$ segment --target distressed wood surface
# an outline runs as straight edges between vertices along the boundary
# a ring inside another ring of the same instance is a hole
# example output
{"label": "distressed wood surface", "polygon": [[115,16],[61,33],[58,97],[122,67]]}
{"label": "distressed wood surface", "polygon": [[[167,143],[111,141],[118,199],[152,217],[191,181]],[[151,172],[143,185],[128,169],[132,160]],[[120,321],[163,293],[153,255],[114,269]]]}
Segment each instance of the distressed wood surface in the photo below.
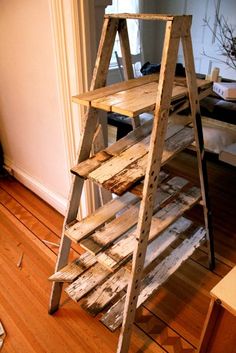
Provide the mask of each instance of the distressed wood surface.
{"label": "distressed wood surface", "polygon": [[71,239],[76,242],[80,241],[87,236],[93,232],[116,215],[116,213],[120,211],[124,208],[131,204],[137,203],[138,199],[139,198],[129,193],[122,196],[123,197],[116,198],[111,201],[98,209],[92,214],[82,220],[77,222],[69,227],[65,232],[66,236],[67,236]]}
{"label": "distressed wood surface", "polygon": [[[165,258],[162,262],[158,264],[156,268],[147,275],[142,281],[141,290],[137,303],[137,308],[147,300],[181,265],[185,261],[189,258],[197,247],[199,247],[203,239],[205,238],[206,232],[204,228],[200,228],[189,238],[184,240],[181,245],[174,249],[170,255]],[[121,299],[112,306],[104,315],[101,319],[101,322],[112,331],[115,331],[122,323],[125,300],[125,294]]]}
{"label": "distressed wood surface", "polygon": [[[134,146],[123,152],[117,156],[104,163],[88,175],[89,179],[90,179],[111,191],[119,195],[121,195],[133,186],[135,182],[141,180],[144,176],[146,171],[149,147],[149,139],[147,136],[146,138]],[[193,140],[193,131],[190,127],[185,127],[166,140],[162,158],[162,165],[175,156],[179,152],[190,144]]]}
{"label": "distressed wood surface", "polygon": [[83,254],[77,259],[67,265],[55,273],[51,276],[49,278],[50,281],[61,282],[66,282],[70,283],[74,281],[76,279],[84,272],[97,262],[95,258],[90,253],[86,252]]}
{"label": "distressed wood surface", "polygon": [[[93,316],[97,315],[107,305],[122,291],[126,289],[128,282],[130,278],[130,272],[132,264],[130,260],[127,265],[118,270],[114,275],[101,285],[96,287],[93,292],[86,297],[81,306]],[[182,217],[174,223],[155,240],[148,245],[145,261],[145,271],[147,271],[151,263],[174,241],[193,224],[191,221],[183,217]]]}
{"label": "distressed wood surface", "polygon": [[[200,190],[194,187],[184,193],[180,193],[176,198],[176,199],[168,204],[155,214],[152,218],[149,236],[148,240],[149,242],[154,239],[157,235],[168,227],[172,223],[195,204],[199,201],[200,197]],[[136,243],[136,230],[133,233],[125,235],[122,239],[117,242],[112,246],[106,250],[99,253],[96,257],[98,262],[99,262],[111,270],[114,270],[130,258],[133,252],[134,247]]]}
{"label": "distressed wood surface", "polygon": [[[95,255],[113,242],[119,237],[126,232],[138,222],[138,217],[140,205],[140,202],[132,205],[118,217],[113,220],[107,224],[102,228],[79,243],[83,248],[89,251]],[[178,177],[173,177],[175,178],[170,179],[167,183],[161,184],[157,191],[155,196],[154,207],[154,212],[172,197],[173,197],[175,193],[179,191],[188,183],[186,179]]]}
{"label": "distressed wood surface", "polygon": [[[127,150],[138,143],[143,144],[143,140],[151,133],[152,129],[153,121],[149,121],[144,124],[128,134],[123,138],[119,140],[110,146],[72,168],[71,171],[76,174],[84,178],[88,177],[89,173],[101,166],[103,162],[107,161],[114,156],[119,156],[123,152]],[[171,123],[168,126],[166,137],[166,140],[179,131],[183,129],[184,125]]]}
{"label": "distressed wood surface", "polygon": [[65,289],[65,291],[74,301],[78,301],[79,300],[96,286],[100,284],[110,273],[110,271],[105,268],[105,267],[98,263],[97,263],[91,267],[85,272],[76,280]]}
{"label": "distressed wood surface", "polygon": [[81,305],[83,309],[90,313],[92,316],[96,316],[100,312],[115,298],[116,298],[119,293],[127,287],[128,282],[130,278],[130,274],[128,272],[125,268],[122,268],[119,270],[105,282],[101,285],[96,287],[94,291],[86,297]]}

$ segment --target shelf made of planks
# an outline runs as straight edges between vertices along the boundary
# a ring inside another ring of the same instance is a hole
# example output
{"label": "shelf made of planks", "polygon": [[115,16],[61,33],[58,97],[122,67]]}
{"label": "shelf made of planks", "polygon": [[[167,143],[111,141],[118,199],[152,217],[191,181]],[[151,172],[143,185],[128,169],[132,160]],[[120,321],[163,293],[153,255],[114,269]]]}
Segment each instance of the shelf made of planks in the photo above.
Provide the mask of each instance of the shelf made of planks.
{"label": "shelf made of planks", "polygon": [[[107,111],[108,112],[114,112],[133,118],[142,113],[152,111],[155,109],[157,95],[159,74],[152,74],[114,84],[78,95],[72,98],[73,102]],[[176,101],[183,99],[188,98],[188,91],[186,81],[186,79],[181,77],[176,77],[173,88],[172,95],[172,102],[174,106]],[[199,94],[199,98],[201,99],[208,95],[212,86],[212,81],[197,79],[197,83]]]}
{"label": "shelf made of planks", "polygon": [[[142,198],[142,184],[137,187],[137,182],[139,182],[144,178],[146,171],[149,147],[152,128],[152,121],[148,121],[112,145],[94,155],[90,158],[82,162],[71,169],[72,173],[76,174],[83,178],[91,180],[119,196],[128,191],[135,192]],[[162,166],[166,163],[178,153],[187,147],[193,142],[194,138],[193,128],[185,125],[181,123],[177,124],[170,122],[168,126],[165,141],[164,150],[162,156]],[[185,117],[181,118],[184,122]]]}

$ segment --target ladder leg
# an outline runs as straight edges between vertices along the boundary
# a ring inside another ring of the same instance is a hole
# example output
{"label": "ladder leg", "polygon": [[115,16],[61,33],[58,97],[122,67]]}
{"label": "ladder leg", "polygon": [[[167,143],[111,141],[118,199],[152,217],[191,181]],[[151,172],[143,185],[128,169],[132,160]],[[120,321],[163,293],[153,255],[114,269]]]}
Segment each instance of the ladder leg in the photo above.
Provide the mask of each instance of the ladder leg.
{"label": "ladder leg", "polygon": [[[79,205],[82,191],[83,187],[83,179],[77,176],[73,176],[73,180],[69,200],[69,205],[64,222],[63,229],[57,261],[55,269],[55,273],[58,271],[68,263],[68,259],[71,245],[71,241],[64,233],[65,228],[67,224],[76,219],[78,212]],[[93,138],[96,128],[98,121],[97,115],[95,109],[89,109],[86,119],[83,134],[81,140],[78,158],[79,162],[89,157],[90,152]],[[63,284],[62,282],[54,282],[52,286],[49,307],[49,314],[53,314],[58,309],[60,301]]]}
{"label": "ladder leg", "polygon": [[186,35],[181,38],[182,40],[184,56],[185,64],[186,76],[190,99],[191,112],[193,121],[197,154],[198,165],[200,181],[202,197],[203,205],[204,218],[207,235],[208,245],[209,269],[213,270],[215,266],[214,245],[213,231],[212,226],[212,218],[209,198],[208,193],[208,180],[206,162],[203,137],[201,117],[196,78],[193,55],[192,43],[191,39],[190,30],[188,30]]}
{"label": "ladder leg", "polygon": [[[105,18],[100,41],[90,89],[93,90],[105,86],[106,82],[106,79],[115,39],[118,28],[119,20],[115,19]],[[57,262],[55,271],[59,270],[67,264],[71,245],[71,242],[69,238],[65,236],[64,231],[67,224],[76,219],[80,202],[83,185],[83,180],[79,177],[73,177],[73,180],[69,198],[69,205],[66,214]],[[95,109],[89,107],[86,115],[78,153],[77,164],[89,157],[95,132],[98,124],[98,115]],[[53,283],[51,293],[49,307],[49,313],[51,314],[58,310],[63,283],[59,282],[57,283]]]}
{"label": "ladder leg", "polygon": [[153,199],[155,191],[157,187],[160,169],[165,137],[168,121],[168,116],[171,99],[176,62],[182,25],[177,18],[174,22],[168,21],[166,25],[166,34],[164,44],[164,49],[162,61],[157,97],[156,107],[148,157],[146,176],[144,181],[143,196],[140,208],[136,237],[136,243],[133,255],[132,271],[131,280],[128,287],[124,311],[124,317],[121,332],[119,339],[117,353],[126,353],[128,352],[131,335],[132,327],[134,321],[140,287],[148,240],[153,210]]}
{"label": "ladder leg", "polygon": [[[124,72],[124,76],[125,80],[133,79],[134,78],[134,74],[132,62],[129,40],[127,27],[127,23],[126,19],[120,19],[119,21],[119,25],[118,30],[120,42],[122,57],[123,66]],[[132,119],[132,124],[133,128],[137,128],[140,124],[140,120],[139,116],[136,117]]]}

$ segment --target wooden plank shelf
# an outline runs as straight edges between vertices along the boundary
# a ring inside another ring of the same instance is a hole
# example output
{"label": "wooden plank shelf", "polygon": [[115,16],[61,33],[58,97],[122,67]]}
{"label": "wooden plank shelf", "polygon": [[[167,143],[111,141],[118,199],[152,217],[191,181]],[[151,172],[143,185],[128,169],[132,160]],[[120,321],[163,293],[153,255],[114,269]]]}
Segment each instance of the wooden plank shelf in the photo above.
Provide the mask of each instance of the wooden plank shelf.
{"label": "wooden plank shelf", "polygon": [[[87,178],[116,194],[121,195],[132,188],[134,184],[143,179],[145,175],[150,141],[150,135],[152,122],[149,122],[129,134],[120,141],[113,145],[113,148],[108,148],[85,161],[72,168],[73,173],[82,177]],[[192,143],[194,139],[193,127],[191,127],[180,124],[174,124],[170,123],[167,130],[164,149],[162,157],[162,166],[171,159],[179,152],[184,149]]]}
{"label": "wooden plank shelf", "polygon": [[[148,298],[156,292],[165,281],[167,281],[170,276],[192,255],[196,248],[198,248],[205,239],[206,234],[205,229],[201,227],[202,228],[197,229],[190,238],[186,239],[163,260],[142,280],[141,289],[137,304],[137,308],[141,306]],[[122,295],[124,296],[114,304],[103,316],[100,321],[108,328],[112,331],[114,331],[122,324],[124,308],[125,301],[126,295]]]}
{"label": "wooden plank shelf", "polygon": [[[144,112],[153,111],[155,108],[159,76],[158,74],[154,74],[123,82],[100,88],[91,92],[86,92],[80,95],[73,97],[74,102],[109,112],[115,112],[133,118]],[[182,98],[188,98],[188,91],[185,78],[176,77],[174,83],[172,94],[172,103]],[[207,90],[211,87],[211,81],[197,79],[197,83],[199,94]]]}
{"label": "wooden plank shelf", "polygon": [[[80,221],[71,222],[73,223],[67,226],[65,233],[69,238],[75,242],[80,242],[81,246],[95,255],[113,242],[130,229],[137,224],[138,218],[138,214],[140,206],[140,202],[139,198],[127,192],[124,196],[118,197],[101,207],[93,213]],[[154,200],[154,204],[153,213],[156,213],[160,208],[164,209],[171,208],[166,204],[171,201],[172,206],[173,202],[181,204],[181,198],[187,198],[186,199],[184,208],[190,200],[194,202],[198,201],[200,195],[198,189],[196,189],[196,199],[192,199],[187,196],[192,190],[179,194],[180,191],[187,186],[188,182],[186,179],[177,176],[171,177],[166,181],[167,174],[162,171],[162,181],[157,189]],[[178,199],[174,201],[173,199],[176,195]]]}
{"label": "wooden plank shelf", "polygon": [[[99,262],[98,256],[89,255],[88,251],[73,262],[73,274],[77,275],[72,284],[65,289],[66,292],[73,300],[78,301],[88,293],[93,290],[105,280],[110,280],[110,275],[112,279],[113,277],[111,269],[107,264],[105,266]],[[147,250],[147,254],[145,262],[145,268],[147,268],[173,241],[179,238],[181,234],[187,231],[192,224],[192,222],[182,216],[179,219],[162,232],[161,231],[159,237],[153,240],[154,237],[150,239],[150,243]],[[55,278],[68,282],[68,278],[71,277],[71,266],[67,265],[63,270],[54,275],[54,281]],[[116,273],[121,268],[125,268],[129,273],[129,267],[131,264],[131,260],[127,263],[120,262],[113,272]],[[84,258],[86,258],[86,265],[90,262],[90,266],[87,266],[81,272],[81,263],[84,262]],[[131,242],[133,241],[132,233],[130,236]],[[75,266],[79,267],[76,272]],[[68,273],[67,277],[64,273]],[[94,259],[94,262],[91,260]]]}

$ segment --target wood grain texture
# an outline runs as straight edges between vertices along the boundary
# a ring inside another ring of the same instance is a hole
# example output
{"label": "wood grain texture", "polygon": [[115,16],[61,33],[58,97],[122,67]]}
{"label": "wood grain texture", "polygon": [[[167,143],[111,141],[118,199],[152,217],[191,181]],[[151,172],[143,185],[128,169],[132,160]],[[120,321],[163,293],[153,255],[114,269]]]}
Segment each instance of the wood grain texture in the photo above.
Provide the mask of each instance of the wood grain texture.
{"label": "wood grain texture", "polygon": [[73,224],[66,229],[65,234],[71,239],[76,242],[80,241],[84,238],[92,233],[98,228],[115,216],[117,212],[118,212],[130,205],[135,203],[139,200],[137,197],[131,194],[126,194],[120,198],[116,198],[112,200],[103,206],[98,209],[93,213],[84,219]]}
{"label": "wood grain texture", "polygon": [[[52,273],[56,255],[42,242],[40,237],[41,231],[35,233],[36,228],[23,223],[26,218],[22,216],[22,206],[31,213],[26,217],[31,224],[35,224],[36,220],[53,232],[59,234],[62,223],[62,217],[48,205],[16,181],[1,179],[0,186],[21,207],[17,208],[9,199],[6,205],[0,196],[0,262],[1,266],[0,281],[5,285],[0,287],[0,316],[7,334],[2,353],[19,353],[19,346],[26,353],[41,353],[57,351],[59,353],[69,352],[74,353],[113,353],[116,348],[118,337],[116,333],[112,334],[97,321],[85,313],[78,304],[71,301],[63,304],[58,314],[53,317],[48,316],[47,312],[49,285],[47,278]],[[205,247],[201,246],[192,256],[193,260],[188,260],[155,295],[142,306],[137,313],[130,348],[131,353],[143,352],[152,353],[191,353],[196,351],[207,312],[210,299],[209,292],[231,268],[236,263],[235,204],[236,193],[235,184],[235,170],[226,165],[218,163],[211,159],[208,163],[208,169],[213,217],[217,260],[215,270],[211,272],[207,270],[207,255]],[[183,176],[195,184],[198,182],[196,162],[194,155],[182,153],[168,164],[168,169],[172,172]],[[188,215],[197,222],[202,222],[201,207],[195,207]],[[23,267],[20,272],[15,266],[22,248],[25,254]],[[224,352],[224,346],[219,345],[218,349]],[[192,347],[193,351],[188,350]]]}
{"label": "wood grain texture", "polygon": [[[142,143],[137,144],[136,147],[133,146],[119,155],[104,163],[88,175],[89,179],[90,179],[111,191],[119,195],[121,195],[133,186],[135,182],[141,180],[145,174],[147,166],[149,143],[149,138],[145,138]],[[184,128],[166,140],[162,160],[162,165],[175,156],[179,152],[190,144],[193,140],[193,133],[192,129],[188,127],[184,127]]]}
{"label": "wood grain texture", "polygon": [[[184,240],[182,244],[175,249],[174,249],[172,253],[168,256],[152,271],[143,279],[141,287],[141,291],[138,298],[137,304],[137,308],[147,300],[154,292],[158,290],[163,283],[180,267],[182,263],[188,259],[197,247],[199,247],[201,242],[206,234],[205,230],[203,228],[199,228],[189,239]],[[124,296],[108,310],[101,319],[101,322],[106,326],[112,331],[116,330],[120,326],[122,322],[125,302],[125,296]]]}
{"label": "wood grain texture", "polygon": [[[152,218],[149,236],[148,241],[152,241],[159,233],[163,231],[172,223],[195,204],[200,198],[200,190],[193,187],[185,193],[180,193],[176,199],[168,204],[155,214]],[[112,246],[106,250],[99,253],[96,257],[98,262],[99,262],[111,270],[114,270],[130,258],[133,252],[134,247],[137,241],[137,229],[135,231],[126,235]]]}
{"label": "wood grain texture", "polygon": [[[137,204],[132,205],[119,216],[110,222],[93,234],[89,236],[80,243],[81,246],[95,255],[102,250],[103,250],[131,228],[137,224],[140,205],[140,202],[135,203]],[[155,212],[171,198],[185,186],[188,184],[187,179],[175,177],[171,179],[166,183],[161,184],[157,191],[155,196],[154,211]]]}

